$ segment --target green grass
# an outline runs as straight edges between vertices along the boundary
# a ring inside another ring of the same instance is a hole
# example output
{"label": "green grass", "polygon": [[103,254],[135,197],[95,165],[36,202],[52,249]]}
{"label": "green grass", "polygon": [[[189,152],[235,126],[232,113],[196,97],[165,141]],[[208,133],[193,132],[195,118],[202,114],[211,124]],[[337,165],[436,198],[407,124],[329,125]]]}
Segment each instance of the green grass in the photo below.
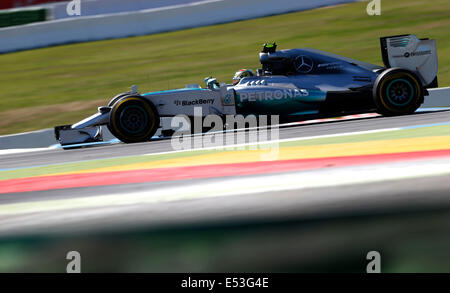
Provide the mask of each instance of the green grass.
{"label": "green grass", "polygon": [[[437,40],[439,59],[439,86],[450,86],[450,0],[427,1],[423,0],[382,1],[382,15],[369,17],[364,9],[368,2],[361,2],[320,9],[167,33],[146,36],[60,46],[0,55],[0,134],[39,129],[56,125],[72,123],[95,111],[95,105],[101,105],[117,93],[125,91],[133,84],[137,84],[141,92],[181,87],[188,83],[202,83],[205,76],[213,75],[221,81],[230,82],[232,76],[237,69],[245,67],[254,69],[259,67],[258,56],[262,43],[276,40],[280,49],[300,47],[311,47],[382,65],[378,40],[380,36],[408,33],[414,33],[421,37],[429,37]],[[78,101],[92,101],[86,104]]]}

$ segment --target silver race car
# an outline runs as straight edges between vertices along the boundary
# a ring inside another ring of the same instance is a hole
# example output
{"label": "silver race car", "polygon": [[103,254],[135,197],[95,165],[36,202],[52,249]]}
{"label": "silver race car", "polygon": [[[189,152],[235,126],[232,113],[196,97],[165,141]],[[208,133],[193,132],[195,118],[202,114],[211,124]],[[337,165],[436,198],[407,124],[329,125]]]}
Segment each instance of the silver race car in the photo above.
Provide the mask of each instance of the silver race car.
{"label": "silver race car", "polygon": [[387,116],[411,114],[421,105],[428,94],[427,88],[437,87],[437,74],[438,66],[435,40],[419,39],[414,35],[401,35],[380,38],[383,67],[309,48],[282,50],[277,51],[276,43],[265,44],[259,56],[262,67],[254,75],[251,71],[236,79],[233,85],[218,82],[213,78],[208,78],[206,88],[195,85],[189,85],[181,89],[154,92],[139,94],[136,88],[131,91],[117,95],[105,106],[99,107],[97,113],[75,124],[55,127],[56,138],[62,146],[102,140],[101,126],[105,125],[115,137],[126,143],[149,141],[161,125],[161,118],[182,114],[188,117],[214,115],[222,117],[229,115],[278,115],[282,118],[290,119],[300,116],[312,116],[327,117],[350,113],[376,112]]}

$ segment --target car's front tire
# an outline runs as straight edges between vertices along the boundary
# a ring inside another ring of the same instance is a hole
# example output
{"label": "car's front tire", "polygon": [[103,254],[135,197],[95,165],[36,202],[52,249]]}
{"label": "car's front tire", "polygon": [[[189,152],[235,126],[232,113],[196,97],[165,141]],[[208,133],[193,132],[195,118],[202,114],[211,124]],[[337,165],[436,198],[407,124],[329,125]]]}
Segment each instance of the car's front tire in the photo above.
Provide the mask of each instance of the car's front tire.
{"label": "car's front tire", "polygon": [[120,99],[126,96],[132,95],[132,93],[130,92],[123,92],[125,93],[121,93],[112,98],[108,104],[108,108],[109,107],[115,106],[113,105]]}
{"label": "car's front tire", "polygon": [[112,107],[110,114],[110,118],[108,128],[114,136],[123,142],[128,143],[132,143],[148,141],[155,133],[159,126],[160,121],[158,113],[155,107],[152,103],[141,96],[131,94],[122,97],[116,101]]}
{"label": "car's front tire", "polygon": [[374,102],[377,108],[377,112],[385,116],[392,116],[410,114],[415,112],[420,106],[423,103],[424,91],[420,81],[415,74],[407,70],[396,68],[391,68],[381,73],[377,78],[374,84],[373,93]]}

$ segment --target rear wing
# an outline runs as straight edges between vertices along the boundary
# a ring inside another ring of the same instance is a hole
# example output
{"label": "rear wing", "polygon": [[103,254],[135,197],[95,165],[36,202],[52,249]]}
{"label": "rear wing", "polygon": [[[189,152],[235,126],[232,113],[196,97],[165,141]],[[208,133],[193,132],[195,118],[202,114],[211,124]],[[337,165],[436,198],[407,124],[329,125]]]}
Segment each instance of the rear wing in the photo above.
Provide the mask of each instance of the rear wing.
{"label": "rear wing", "polygon": [[415,35],[406,35],[389,36],[380,38],[381,51],[383,62],[386,68],[397,67],[407,69],[417,74],[421,79],[423,86],[427,88],[438,86],[437,78],[438,66],[438,62],[436,44],[435,40],[426,38],[422,39],[418,39]]}

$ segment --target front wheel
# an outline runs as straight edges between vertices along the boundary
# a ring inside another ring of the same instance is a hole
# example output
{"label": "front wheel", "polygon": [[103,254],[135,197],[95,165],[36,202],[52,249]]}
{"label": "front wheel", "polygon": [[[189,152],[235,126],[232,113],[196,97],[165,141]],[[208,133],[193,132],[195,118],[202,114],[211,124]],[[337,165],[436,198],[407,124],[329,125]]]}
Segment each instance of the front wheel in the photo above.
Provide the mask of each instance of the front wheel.
{"label": "front wheel", "polygon": [[141,96],[132,94],[120,98],[120,99],[115,102],[111,110],[108,128],[114,136],[115,136],[123,142],[127,143],[131,143],[148,141],[155,133],[159,126],[160,119],[156,109],[152,103]]}
{"label": "front wheel", "polygon": [[415,112],[423,102],[424,91],[420,81],[415,74],[407,70],[395,68],[392,68],[385,71],[378,76],[373,88],[373,94],[374,102],[377,108],[377,112],[385,116],[390,116],[410,114]]}
{"label": "front wheel", "polygon": [[126,96],[132,95],[132,93],[130,92],[123,92],[125,93],[121,93],[112,98],[108,104],[108,107],[112,107],[118,100]]}

